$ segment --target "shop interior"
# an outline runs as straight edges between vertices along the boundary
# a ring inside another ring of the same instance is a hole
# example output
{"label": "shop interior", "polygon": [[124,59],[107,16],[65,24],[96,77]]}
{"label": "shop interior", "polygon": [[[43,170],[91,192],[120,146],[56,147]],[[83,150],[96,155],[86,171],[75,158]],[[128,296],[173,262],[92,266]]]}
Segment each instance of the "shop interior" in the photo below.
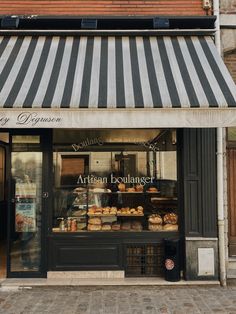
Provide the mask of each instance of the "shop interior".
{"label": "shop interior", "polygon": [[52,233],[63,232],[82,232],[95,231],[100,232],[104,231],[119,232],[153,232],[178,231],[177,180],[176,130],[170,129],[128,130],[55,130],[53,140],[54,188],[54,208],[52,222]]}

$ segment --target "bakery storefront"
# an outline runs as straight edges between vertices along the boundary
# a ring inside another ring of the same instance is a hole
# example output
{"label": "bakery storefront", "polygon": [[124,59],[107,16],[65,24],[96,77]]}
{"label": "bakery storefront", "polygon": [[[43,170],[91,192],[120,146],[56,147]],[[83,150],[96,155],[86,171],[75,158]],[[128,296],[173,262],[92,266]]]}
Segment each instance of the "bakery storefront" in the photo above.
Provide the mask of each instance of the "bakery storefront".
{"label": "bakery storefront", "polygon": [[180,264],[185,279],[218,279],[217,191],[216,154],[216,128],[235,124],[236,119],[233,108],[236,104],[235,86],[216,50],[212,38],[199,34],[195,36],[157,35],[146,36],[130,34],[125,36],[108,35],[38,36],[3,36],[0,43],[0,76],[1,170],[2,213],[1,218],[6,223],[7,257],[7,277],[52,277],[59,271],[107,271],[115,277],[163,277],[163,239],[180,239]]}

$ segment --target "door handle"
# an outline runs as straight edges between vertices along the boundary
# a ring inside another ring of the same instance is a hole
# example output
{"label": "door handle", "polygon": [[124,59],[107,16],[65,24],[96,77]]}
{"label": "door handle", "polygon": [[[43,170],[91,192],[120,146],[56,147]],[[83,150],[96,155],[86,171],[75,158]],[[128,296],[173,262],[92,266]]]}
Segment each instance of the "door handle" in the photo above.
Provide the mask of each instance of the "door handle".
{"label": "door handle", "polygon": [[49,197],[49,193],[47,192],[43,192],[42,194],[42,198],[46,199],[47,198]]}

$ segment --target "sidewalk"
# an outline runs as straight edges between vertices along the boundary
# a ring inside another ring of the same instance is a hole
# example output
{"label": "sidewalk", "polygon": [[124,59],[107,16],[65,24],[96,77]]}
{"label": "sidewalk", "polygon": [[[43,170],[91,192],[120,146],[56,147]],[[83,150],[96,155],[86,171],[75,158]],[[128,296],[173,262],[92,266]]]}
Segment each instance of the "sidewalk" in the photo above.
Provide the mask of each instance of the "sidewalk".
{"label": "sidewalk", "polygon": [[45,313],[56,314],[154,314],[190,314],[207,313],[205,314],[217,313],[236,314],[236,285],[224,288],[217,286],[180,286],[176,287],[158,286],[92,286],[88,287],[84,286],[46,286],[27,288],[15,291],[8,291],[0,290],[0,314],[41,314]]}
{"label": "sidewalk", "polygon": [[205,285],[213,286],[217,286],[220,284],[219,281],[186,281],[182,280],[178,282],[169,282],[161,278],[130,278],[94,279],[83,279],[59,278],[55,279],[43,278],[39,278],[19,279],[13,278],[15,279],[6,279],[0,280],[0,288],[10,288],[31,287],[36,286],[40,287],[51,286],[207,286]]}

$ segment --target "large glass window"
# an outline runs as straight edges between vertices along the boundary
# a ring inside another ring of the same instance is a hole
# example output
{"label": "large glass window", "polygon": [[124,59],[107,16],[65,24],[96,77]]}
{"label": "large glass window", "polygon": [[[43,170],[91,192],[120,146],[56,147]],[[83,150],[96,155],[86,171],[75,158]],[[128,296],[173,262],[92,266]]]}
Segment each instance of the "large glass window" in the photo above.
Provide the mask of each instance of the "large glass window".
{"label": "large glass window", "polygon": [[54,193],[53,232],[71,232],[118,231],[155,232],[178,231],[177,190],[176,130],[170,129],[128,130],[54,130]]}

